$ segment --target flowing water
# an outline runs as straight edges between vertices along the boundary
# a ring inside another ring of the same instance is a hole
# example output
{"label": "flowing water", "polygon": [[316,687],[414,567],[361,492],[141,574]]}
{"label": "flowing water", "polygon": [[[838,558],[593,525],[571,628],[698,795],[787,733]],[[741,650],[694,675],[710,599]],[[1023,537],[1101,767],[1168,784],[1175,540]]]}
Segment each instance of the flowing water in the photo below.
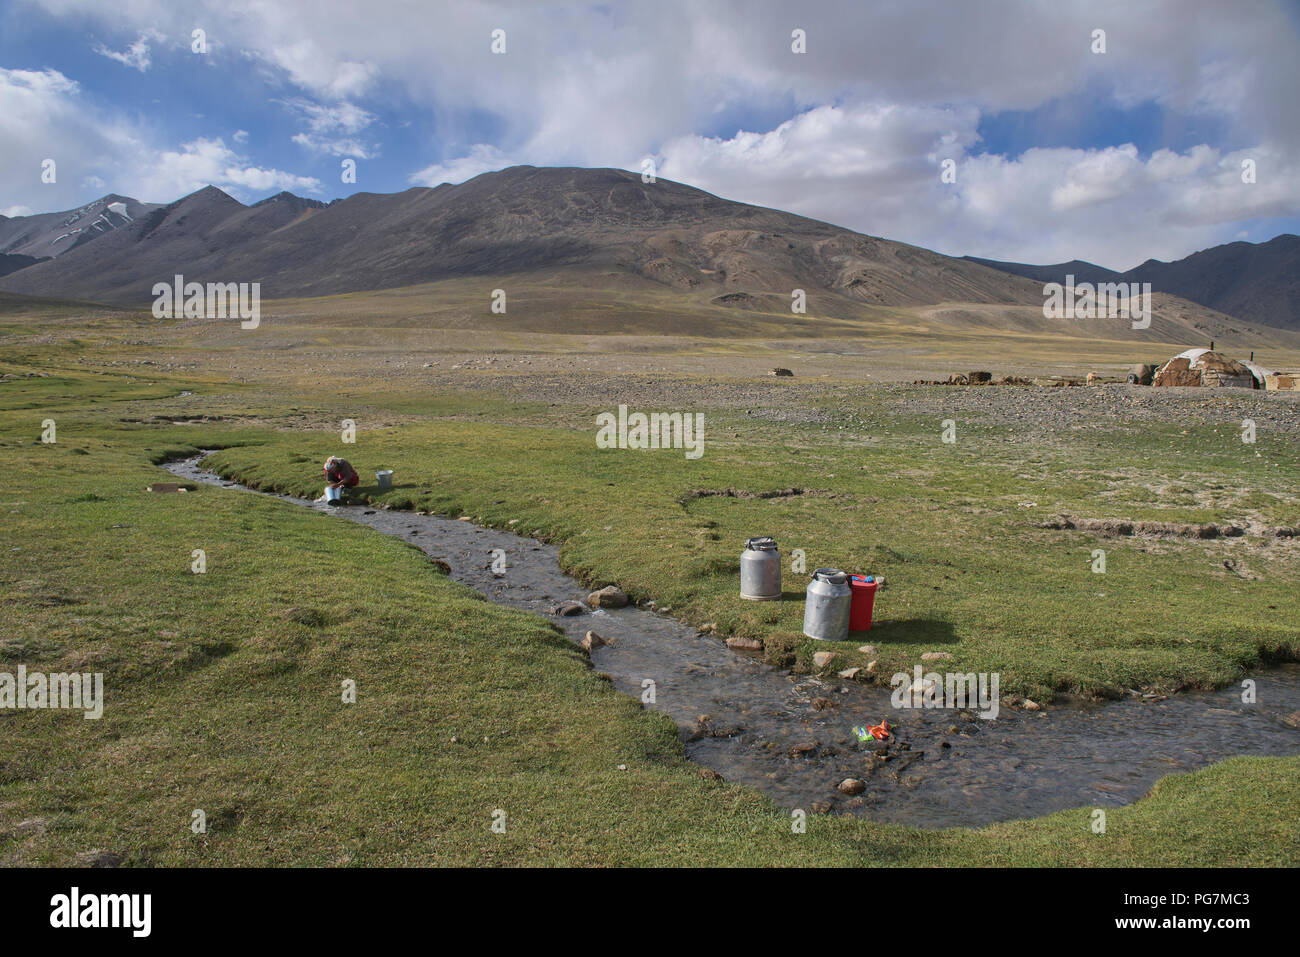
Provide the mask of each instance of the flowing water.
{"label": "flowing water", "polygon": [[[581,601],[589,591],[559,569],[558,548],[512,534],[448,518],[357,506],[330,508],[300,498],[273,496],[348,519],[410,542],[450,566],[452,578],[476,589],[491,601],[546,616],[576,642],[590,629],[613,643],[592,652],[592,664],[625,693],[642,699],[646,681],[653,682],[654,708],[671,716],[681,730],[688,757],[724,777],[759,788],[784,807],[855,814],[923,827],[976,826],[1071,808],[1117,806],[1137,800],[1163,775],[1193,770],[1236,755],[1291,755],[1300,753],[1300,733],[1283,719],[1300,711],[1300,665],[1286,665],[1255,676],[1257,703],[1243,704],[1237,685],[1215,692],[1184,693],[1150,703],[1137,700],[1052,706],[1033,713],[1002,708],[995,720],[983,720],[971,711],[893,708],[888,688],[783,672],[667,616],[640,607],[587,611],[571,618],[552,614],[561,601]],[[895,728],[895,737],[883,754],[859,742],[852,729],[884,720]],[[165,466],[186,480],[243,489],[200,467],[201,456]],[[851,798],[836,787],[848,777],[865,781],[865,791]],[[504,550],[507,569],[502,576],[492,571],[494,549]]]}

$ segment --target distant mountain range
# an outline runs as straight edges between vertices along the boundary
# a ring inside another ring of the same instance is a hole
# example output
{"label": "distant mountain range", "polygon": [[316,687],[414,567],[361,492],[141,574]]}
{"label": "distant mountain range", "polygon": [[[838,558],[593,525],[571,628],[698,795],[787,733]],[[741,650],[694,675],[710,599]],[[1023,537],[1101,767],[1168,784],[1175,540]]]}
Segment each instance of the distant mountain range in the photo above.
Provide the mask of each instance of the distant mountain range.
{"label": "distant mountain range", "polygon": [[[495,285],[524,274],[619,289],[659,299],[671,290],[685,309],[763,312],[770,317],[789,316],[792,291],[803,288],[819,314],[851,320],[925,306],[948,322],[982,322],[1013,330],[1059,333],[1041,314],[1043,278],[1072,270],[1077,277],[1113,275],[1087,263],[1032,267],[955,258],[784,212],[730,201],[670,180],[644,183],[639,174],[611,169],[520,167],[481,175],[463,184],[411,189],[397,194],[360,193],[326,204],[284,192],[248,207],[213,186],[160,206],[112,194],[75,211],[0,220],[0,290],[26,295],[141,305],[151,302],[153,285],[181,273],[188,282],[261,282],[264,300],[390,289],[446,280],[481,277]],[[1157,302],[1160,325],[1147,336],[1195,343],[1233,325],[1228,317],[1169,296]],[[1262,321],[1288,317],[1300,329],[1294,310],[1285,316],[1250,298]],[[1096,330],[1115,332],[1114,320]]]}
{"label": "distant mountain range", "polygon": [[210,186],[169,205],[143,208],[131,224],[87,235],[69,249],[50,241],[69,216],[28,217],[0,224],[0,252],[52,257],[6,275],[0,288],[27,294],[145,302],[154,283],[181,272],[188,281],[261,281],[263,298],[311,296],[397,287],[463,276],[498,276],[576,266],[626,272],[672,288],[716,288],[716,295],[738,294],[779,291],[788,298],[792,289],[829,290],[868,304],[905,305],[946,301],[1025,302],[1020,283],[998,273],[915,247],[866,236],[784,212],[728,201],[665,179],[646,185],[637,173],[608,169],[514,167],[455,185],[412,189],[396,194],[359,193],[327,205],[284,193],[250,207]]}
{"label": "distant mountain range", "polygon": [[1175,262],[1151,260],[1123,273],[1081,261],[1039,266],[965,257],[969,261],[1042,282],[1064,282],[1067,275],[1073,275],[1075,283],[1122,282],[1150,283],[1153,291],[1169,293],[1252,323],[1300,330],[1300,235],[1283,234],[1263,243],[1235,242],[1203,250]]}
{"label": "distant mountain range", "polygon": [[132,198],[110,194],[75,210],[13,218],[0,216],[0,254],[5,256],[22,255],[37,259],[52,258],[130,225],[152,210],[158,208],[156,204],[142,203]]}

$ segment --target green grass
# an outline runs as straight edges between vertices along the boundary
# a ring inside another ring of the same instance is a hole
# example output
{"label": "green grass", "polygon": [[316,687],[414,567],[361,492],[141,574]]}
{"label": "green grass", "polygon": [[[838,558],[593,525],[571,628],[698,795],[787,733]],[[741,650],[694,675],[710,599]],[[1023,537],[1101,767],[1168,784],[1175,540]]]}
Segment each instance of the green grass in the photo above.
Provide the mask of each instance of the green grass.
{"label": "green grass", "polygon": [[[334,436],[237,418],[303,406],[337,418],[337,402],[320,391],[288,397],[163,376],[64,370],[0,385],[0,457],[5,469],[0,577],[5,617],[0,669],[104,671],[107,703],[99,722],[56,711],[0,712],[0,863],[66,864],[95,847],[119,854],[127,864],[1112,865],[1295,864],[1300,759],[1240,759],[1161,781],[1143,802],[1109,811],[1107,834],[1091,833],[1089,808],[977,830],[927,832],[851,818],[810,817],[806,834],[791,834],[789,814],[749,788],[704,779],[685,758],[674,726],[611,688],[553,628],[537,618],[494,606],[445,578],[416,550],[394,539],[287,504],[205,486],[183,495],[149,495],[144,486],[169,477],[152,463],[201,447],[223,447],[222,468],[258,485],[316,493],[322,455],[340,450]],[[808,645],[792,638],[799,602],[743,608],[732,598],[740,540],[762,531],[807,550],[809,567],[828,562],[889,574],[880,612],[893,622],[872,635],[887,662],[911,661],[920,650],[951,649],[964,669],[996,664],[1019,689],[1220,681],[1269,652],[1294,654],[1296,631],[1242,613],[1263,601],[1294,609],[1285,557],[1257,560],[1268,574],[1253,583],[1214,577],[1202,544],[1142,553],[1134,543],[1114,543],[1107,576],[1087,572],[1090,539],[1029,528],[1016,508],[1018,463],[935,446],[927,424],[890,417],[890,438],[828,446],[814,425],[739,442],[742,423],[717,416],[705,459],[690,464],[671,453],[598,453],[585,410],[556,410],[437,397],[408,401],[418,421],[362,435],[345,453],[362,469],[397,467],[390,503],[470,515],[560,540],[565,564],[595,582],[615,580],[690,617],[768,639],[772,653],[807,656]],[[1083,509],[1103,481],[1072,452],[1044,450],[1040,483],[1064,507]],[[213,392],[202,407],[221,421],[188,427],[160,421],[180,387]],[[761,491],[793,485],[829,490],[829,496],[782,499],[680,498],[693,489],[733,487]],[[1156,474],[1167,464],[1136,442],[1128,466]],[[1123,617],[1157,603],[1163,614],[1134,635]],[[1227,483],[1245,482],[1225,451],[1215,468]],[[57,420],[58,443],[38,443],[43,418]],[[206,550],[207,574],[190,573],[193,548]],[[189,831],[194,809],[206,811],[208,834]],[[344,679],[357,682],[357,704],[340,701]],[[489,829],[496,808],[507,812],[505,835]],[[1293,503],[1294,485],[1272,483],[1272,492]],[[904,461],[925,474],[900,482]],[[1118,597],[1114,606],[1092,600],[1099,589]]]}
{"label": "green grass", "polygon": [[[253,485],[303,495],[319,495],[319,461],[344,452],[366,477],[380,467],[396,468],[395,489],[362,493],[389,506],[462,516],[558,541],[565,568],[592,585],[616,582],[636,599],[652,599],[694,623],[715,622],[721,632],[762,638],[772,662],[808,668],[813,652],[828,645],[801,637],[802,591],[808,577],[791,571],[791,550],[804,550],[807,570],[826,565],[887,576],[869,641],[879,648],[879,675],[910,669],[924,650],[949,651],[962,671],[1000,671],[1005,691],[1049,700],[1059,690],[1112,696],[1133,687],[1219,687],[1265,661],[1300,656],[1294,582],[1299,563],[1292,545],[1114,538],[1035,527],[1058,511],[1077,516],[1195,522],[1226,521],[1250,515],[1270,525],[1294,522],[1299,470],[1295,448],[1278,439],[1246,447],[1232,434],[1146,425],[1139,433],[1082,436],[1067,446],[1038,445],[1036,465],[1026,463],[1015,439],[999,429],[966,429],[957,447],[943,445],[932,423],[902,416],[863,424],[851,439],[815,426],[772,426],[710,414],[707,454],[693,462],[678,452],[596,449],[594,419],[575,412],[567,424],[552,421],[554,410],[496,409],[480,401],[471,419],[450,403],[425,400],[426,422],[361,434],[354,448],[338,445],[337,434],[278,433],[265,442],[224,451],[212,459],[219,471]],[[736,601],[741,544],[754,534],[774,534],[787,556],[784,603],[755,604]],[[1223,488],[1220,504],[1204,505],[1174,491],[1153,500],[1146,486],[1179,475],[1193,488]],[[866,664],[861,635],[833,648],[845,656],[837,665]],[[806,493],[772,498],[693,494],[730,489],[757,494],[793,488]],[[1239,577],[1222,563],[1238,555],[1256,578]],[[1091,570],[1097,547],[1106,551],[1106,573]],[[1254,449],[1273,467],[1262,472]]]}

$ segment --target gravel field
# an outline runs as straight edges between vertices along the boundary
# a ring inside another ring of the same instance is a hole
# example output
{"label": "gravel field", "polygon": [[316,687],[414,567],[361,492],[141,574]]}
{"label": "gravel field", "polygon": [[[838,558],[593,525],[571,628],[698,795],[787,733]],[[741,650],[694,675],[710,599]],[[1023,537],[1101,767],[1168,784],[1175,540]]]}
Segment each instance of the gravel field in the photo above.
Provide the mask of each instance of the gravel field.
{"label": "gravel field", "polygon": [[[151,342],[148,359],[78,359],[77,365],[118,370],[138,366],[140,373],[188,374],[201,370],[243,383],[295,388],[304,377],[337,379],[341,395],[384,389],[407,393],[478,395],[521,402],[604,410],[623,404],[638,410],[732,411],[764,421],[817,425],[859,423],[882,415],[931,416],[990,426],[1015,428],[1033,436],[1089,427],[1113,429],[1117,423],[1216,424],[1239,428],[1243,418],[1254,419],[1259,430],[1289,436],[1300,435],[1300,392],[1268,392],[1228,388],[1153,388],[1115,383],[1091,386],[948,386],[911,384],[916,373],[890,365],[876,367],[868,357],[804,357],[791,377],[772,376],[773,358],[756,355],[514,352],[449,352],[445,348],[410,351],[305,348],[243,352],[217,360],[210,352],[164,352]],[[995,378],[1016,370],[994,366]]]}
{"label": "gravel field", "polygon": [[1244,417],[1255,420],[1258,430],[1300,436],[1300,393],[1271,393],[1230,388],[1157,388],[1116,384],[1070,387],[1003,386],[921,386],[890,383],[851,383],[829,379],[804,380],[772,377],[756,380],[695,375],[678,376],[613,373],[593,369],[580,375],[461,370],[426,375],[430,389],[460,392],[484,391],[523,402],[544,402],[606,407],[621,404],[643,409],[746,411],[763,420],[829,424],[867,409],[894,414],[959,418],[984,425],[1020,428],[1035,432],[1097,427],[1113,428],[1117,422],[1200,425],[1221,423],[1237,429]]}

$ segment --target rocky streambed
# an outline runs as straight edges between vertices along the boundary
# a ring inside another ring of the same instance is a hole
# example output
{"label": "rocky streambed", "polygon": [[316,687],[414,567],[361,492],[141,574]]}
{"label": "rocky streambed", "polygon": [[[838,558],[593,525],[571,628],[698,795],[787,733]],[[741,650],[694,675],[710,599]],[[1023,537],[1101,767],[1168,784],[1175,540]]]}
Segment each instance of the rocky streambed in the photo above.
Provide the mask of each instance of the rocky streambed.
{"label": "rocky streambed", "polygon": [[[1194,770],[1236,755],[1300,755],[1300,665],[1286,665],[1255,677],[1256,701],[1243,704],[1239,688],[1181,694],[1162,700],[1059,705],[1035,711],[1002,710],[994,721],[970,711],[893,708],[888,689],[838,679],[786,673],[727,647],[720,639],[644,607],[589,608],[586,588],[560,570],[557,548],[506,532],[444,517],[355,506],[336,508],[288,496],[274,496],[404,539],[448,566],[451,576],[500,604],[546,616],[578,644],[592,631],[604,640],[590,648],[592,662],[618,689],[669,715],[680,728],[688,757],[716,774],[759,788],[784,807],[812,812],[851,813],[923,827],[976,826],[1078,807],[1111,807],[1136,801],[1163,775]],[[200,456],[165,466],[183,479],[252,492],[203,468]],[[854,728],[889,720],[895,735],[886,745],[860,741]]]}

